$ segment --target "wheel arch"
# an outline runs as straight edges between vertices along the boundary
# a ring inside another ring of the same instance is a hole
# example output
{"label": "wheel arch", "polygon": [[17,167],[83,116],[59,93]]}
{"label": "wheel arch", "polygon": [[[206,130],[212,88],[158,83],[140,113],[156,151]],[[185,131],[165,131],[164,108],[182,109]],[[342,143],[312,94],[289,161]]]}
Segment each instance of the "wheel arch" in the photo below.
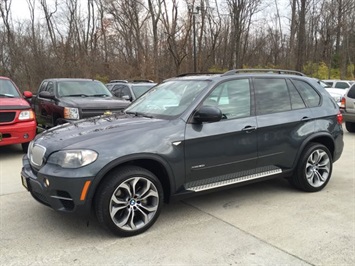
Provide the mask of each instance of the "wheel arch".
{"label": "wheel arch", "polygon": [[164,201],[168,202],[171,194],[175,186],[174,178],[173,177],[173,173],[168,163],[164,159],[157,155],[151,154],[146,154],[142,155],[133,155],[122,157],[111,162],[104,167],[96,176],[94,180],[87,198],[94,199],[99,186],[108,178],[110,173],[121,167],[126,166],[136,166],[141,167],[153,173],[158,179],[161,183],[163,189],[164,197]]}
{"label": "wheel arch", "polygon": [[318,143],[324,145],[329,151],[332,157],[332,159],[334,158],[335,146],[334,140],[330,134],[323,133],[319,133],[315,135],[313,135],[307,139],[302,143],[301,147],[298,152],[296,159],[294,163],[294,168],[297,167],[297,164],[300,159],[300,157],[306,147],[309,143]]}

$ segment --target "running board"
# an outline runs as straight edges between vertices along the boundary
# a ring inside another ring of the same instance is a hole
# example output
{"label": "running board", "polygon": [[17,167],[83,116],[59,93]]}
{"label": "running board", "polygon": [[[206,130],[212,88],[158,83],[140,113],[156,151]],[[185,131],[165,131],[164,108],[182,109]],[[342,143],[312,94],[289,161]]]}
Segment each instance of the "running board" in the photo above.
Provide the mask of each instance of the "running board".
{"label": "running board", "polygon": [[[279,168],[270,170],[262,172],[260,172],[255,174],[245,175],[229,179],[225,179],[222,177],[213,178],[213,179],[204,180],[204,184],[201,182],[196,181],[194,182],[187,183],[185,187],[187,190],[191,190],[195,192],[198,192],[216,188],[244,182],[269,176],[282,173],[282,170]],[[208,180],[211,180],[213,182],[205,183],[208,182]]]}

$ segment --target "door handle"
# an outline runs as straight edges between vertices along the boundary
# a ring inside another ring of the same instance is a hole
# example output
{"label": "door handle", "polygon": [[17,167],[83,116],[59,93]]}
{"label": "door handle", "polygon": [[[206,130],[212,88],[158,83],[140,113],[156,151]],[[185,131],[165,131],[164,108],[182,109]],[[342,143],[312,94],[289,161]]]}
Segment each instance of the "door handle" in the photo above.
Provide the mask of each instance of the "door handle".
{"label": "door handle", "polygon": [[256,126],[246,126],[241,130],[247,133],[249,133],[255,130],[256,130]]}
{"label": "door handle", "polygon": [[305,116],[300,120],[303,121],[309,121],[311,118],[307,116]]}

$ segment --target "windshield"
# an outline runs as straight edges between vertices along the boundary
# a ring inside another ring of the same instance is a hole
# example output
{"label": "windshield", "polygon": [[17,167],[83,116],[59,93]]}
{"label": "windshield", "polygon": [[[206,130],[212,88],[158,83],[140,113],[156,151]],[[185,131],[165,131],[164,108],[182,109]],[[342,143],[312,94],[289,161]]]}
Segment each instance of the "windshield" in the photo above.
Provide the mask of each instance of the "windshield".
{"label": "windshield", "polygon": [[21,97],[18,91],[12,82],[9,80],[0,79],[0,97],[7,97],[12,98],[16,97],[17,98]]}
{"label": "windshield", "polygon": [[153,88],[134,102],[126,109],[126,113],[132,113],[138,115],[173,117],[182,114],[202,90],[207,87],[209,83],[208,81],[186,80],[172,80],[160,84]]}
{"label": "windshield", "polygon": [[77,96],[84,97],[105,97],[112,96],[112,95],[106,86],[100,82],[99,81],[91,80],[85,81],[87,80],[79,80],[77,81],[69,80],[67,81],[62,81],[58,82],[58,96],[61,97],[73,97]]}
{"label": "windshield", "polygon": [[144,85],[133,85],[132,88],[133,92],[137,99],[139,97],[147,91],[156,84],[152,83],[154,84]]}

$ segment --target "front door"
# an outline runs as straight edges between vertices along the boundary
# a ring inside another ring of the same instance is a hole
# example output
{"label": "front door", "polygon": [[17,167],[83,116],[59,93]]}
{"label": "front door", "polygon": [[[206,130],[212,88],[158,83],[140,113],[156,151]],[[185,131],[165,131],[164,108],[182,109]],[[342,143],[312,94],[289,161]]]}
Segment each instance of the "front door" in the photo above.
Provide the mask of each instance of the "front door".
{"label": "front door", "polygon": [[197,124],[186,124],[185,143],[186,187],[188,189],[198,191],[233,183],[239,178],[245,176],[252,176],[255,172],[257,160],[257,143],[256,118],[253,113],[251,92],[249,79],[235,79],[219,84],[205,100],[202,105],[215,105],[220,108],[223,114],[223,118],[220,122]]}

